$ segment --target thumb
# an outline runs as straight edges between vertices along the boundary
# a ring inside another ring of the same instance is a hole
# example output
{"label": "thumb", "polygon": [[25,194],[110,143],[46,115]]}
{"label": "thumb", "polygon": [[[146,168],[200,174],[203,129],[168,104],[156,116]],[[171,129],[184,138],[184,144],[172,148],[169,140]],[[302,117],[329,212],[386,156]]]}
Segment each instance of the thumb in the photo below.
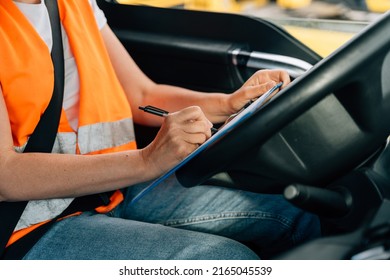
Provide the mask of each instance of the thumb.
{"label": "thumb", "polygon": [[[274,81],[269,81],[269,82],[251,87],[250,92],[250,99],[254,99],[259,97],[265,93],[276,85],[276,82]],[[273,92],[272,97],[274,94]],[[277,92],[276,90],[275,93]]]}

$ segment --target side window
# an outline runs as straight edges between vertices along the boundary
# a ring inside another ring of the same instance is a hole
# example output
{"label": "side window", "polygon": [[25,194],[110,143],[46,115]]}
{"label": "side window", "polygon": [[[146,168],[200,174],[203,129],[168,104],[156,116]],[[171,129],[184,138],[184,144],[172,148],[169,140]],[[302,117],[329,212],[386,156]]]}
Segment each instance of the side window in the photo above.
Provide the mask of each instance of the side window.
{"label": "side window", "polygon": [[327,56],[354,36],[383,13],[390,9],[390,1],[386,0],[324,0],[320,1],[308,0],[116,0],[116,3],[130,5],[146,5],[166,8],[198,10],[227,13],[240,13],[269,20],[285,29],[296,38],[323,57]]}

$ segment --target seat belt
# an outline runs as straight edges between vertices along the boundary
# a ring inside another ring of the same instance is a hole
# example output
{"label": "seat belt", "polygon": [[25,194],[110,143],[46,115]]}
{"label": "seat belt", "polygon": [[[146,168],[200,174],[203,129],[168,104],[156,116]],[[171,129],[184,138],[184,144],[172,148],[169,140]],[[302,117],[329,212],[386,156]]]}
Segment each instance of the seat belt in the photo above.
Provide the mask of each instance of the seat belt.
{"label": "seat belt", "polygon": [[[52,29],[53,43],[51,55],[54,67],[54,85],[52,97],[48,106],[41,118],[33,133],[29,139],[24,151],[25,153],[34,152],[50,153],[53,147],[58,128],[62,106],[64,86],[64,61],[61,31],[61,27],[59,19],[57,0],[46,0],[45,3],[49,12],[51,27]],[[0,202],[0,214],[1,218],[0,225],[0,256],[1,256],[10,237],[26,206],[29,201],[23,201],[19,202]]]}
{"label": "seat belt", "polygon": [[[29,140],[24,152],[38,152],[51,153],[57,132],[62,109],[64,86],[64,60],[61,29],[57,0],[44,0],[49,14],[52,31],[53,43],[51,54],[54,68],[54,83],[53,94],[49,104]],[[54,223],[58,220],[71,214],[94,209],[99,206],[106,205],[110,202],[109,197],[113,192],[108,192],[75,198],[72,202],[60,215],[21,238],[6,248],[8,242],[28,202],[29,201],[17,202],[0,202],[0,259],[21,259]]]}

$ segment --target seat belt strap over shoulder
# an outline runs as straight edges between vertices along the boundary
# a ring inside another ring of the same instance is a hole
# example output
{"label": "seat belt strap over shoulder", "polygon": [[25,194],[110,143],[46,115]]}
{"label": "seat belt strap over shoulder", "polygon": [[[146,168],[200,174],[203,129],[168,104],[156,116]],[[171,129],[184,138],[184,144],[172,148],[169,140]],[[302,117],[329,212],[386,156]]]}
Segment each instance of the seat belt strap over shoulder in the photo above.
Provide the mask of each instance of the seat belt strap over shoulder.
{"label": "seat belt strap over shoulder", "polygon": [[[46,0],[45,3],[47,7],[50,18],[51,28],[52,26],[53,45],[51,55],[54,67],[54,83],[53,94],[49,104],[30,138],[24,151],[25,153],[32,152],[50,153],[54,144],[58,128],[62,108],[64,87],[64,60],[61,29],[57,0]],[[0,217],[1,215],[0,225],[1,229],[0,234],[0,257],[3,253],[7,243],[15,228],[28,202],[24,201],[21,202],[0,202]]]}
{"label": "seat belt strap over shoulder", "polygon": [[54,85],[53,94],[49,104],[29,140],[24,152],[38,152],[51,153],[55,140],[59,123],[63,101],[64,85],[64,57],[62,40],[61,27],[57,2],[57,0],[46,0],[45,3],[49,13],[53,39],[53,45],[51,53],[54,69]]}

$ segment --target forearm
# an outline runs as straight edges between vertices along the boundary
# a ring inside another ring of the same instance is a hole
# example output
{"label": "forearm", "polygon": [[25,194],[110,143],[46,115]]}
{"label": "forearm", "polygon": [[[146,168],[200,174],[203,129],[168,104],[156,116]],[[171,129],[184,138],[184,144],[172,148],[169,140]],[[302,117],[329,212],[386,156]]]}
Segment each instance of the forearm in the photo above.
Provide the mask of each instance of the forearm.
{"label": "forearm", "polygon": [[6,152],[2,152],[1,157],[0,182],[0,200],[12,201],[41,199],[63,197],[75,197],[84,195],[112,190],[131,185],[143,181],[149,180],[156,176],[152,171],[146,168],[140,150],[102,155],[94,155],[88,156],[74,155],[52,154],[33,153],[19,154],[12,151]]}
{"label": "forearm", "polygon": [[291,82],[287,72],[280,70],[260,70],[254,74],[237,90],[232,94],[198,92],[173,86],[161,85],[155,85],[147,87],[143,95],[143,100],[146,104],[142,105],[153,105],[169,111],[176,111],[188,106],[196,105],[200,107],[208,119],[214,123],[224,122],[227,117],[241,109],[251,100],[255,99],[266,92],[278,83],[283,81],[283,87],[285,87]]}
{"label": "forearm", "polygon": [[[194,91],[178,87],[167,85],[154,85],[156,86],[150,89],[151,93],[149,94],[145,94],[142,105],[152,105],[171,112],[177,111],[190,106],[198,106],[202,109],[206,116],[211,122],[216,123],[223,122],[231,113],[227,104],[226,95],[221,93],[207,93]],[[156,92],[159,94],[152,94]]]}

